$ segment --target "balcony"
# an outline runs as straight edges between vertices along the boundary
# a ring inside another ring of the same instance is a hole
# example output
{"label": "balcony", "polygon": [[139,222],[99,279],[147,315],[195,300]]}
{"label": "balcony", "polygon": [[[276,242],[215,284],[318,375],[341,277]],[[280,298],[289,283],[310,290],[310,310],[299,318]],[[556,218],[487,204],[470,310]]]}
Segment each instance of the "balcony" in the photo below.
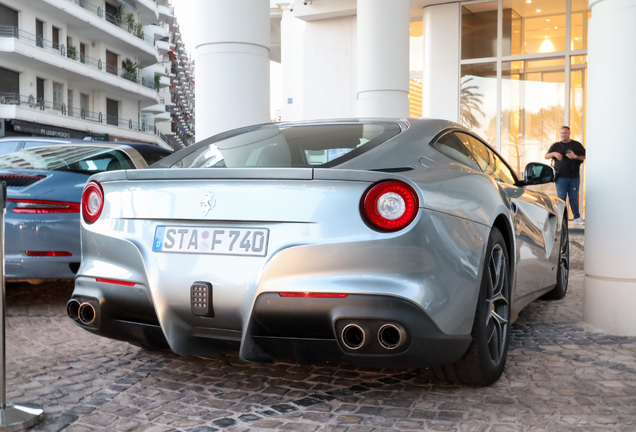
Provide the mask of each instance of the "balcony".
{"label": "balcony", "polygon": [[[0,93],[0,113],[7,118],[25,118],[30,120],[65,126],[83,130],[96,130],[94,126],[103,126],[99,131],[127,136],[130,138],[153,141],[146,135],[150,134],[157,135],[163,142],[170,143],[167,139],[158,129],[153,126],[127,119],[106,115],[101,112],[95,112],[69,107],[65,103],[58,104],[29,96],[12,93]],[[34,115],[29,113],[42,114],[39,118],[34,118]],[[118,130],[108,130],[109,125]],[[13,108],[12,114],[5,108]]]}
{"label": "balcony", "polygon": [[[62,69],[78,76],[70,75],[69,79],[87,85],[92,88],[101,87],[106,90],[120,93],[129,97],[133,93],[148,99],[157,99],[154,80],[145,80],[135,71],[128,71],[106,63],[101,59],[95,59],[77,52],[75,46],[67,49],[65,45],[59,45],[18,28],[10,26],[0,26],[0,52],[7,53],[5,58],[13,60],[13,63],[39,70],[57,70]],[[96,81],[102,85],[96,85]]]}
{"label": "balcony", "polygon": [[173,13],[171,12],[170,8],[166,6],[158,5],[157,8],[159,19],[168,23],[171,24],[174,22],[175,17]]}
{"label": "balcony", "polygon": [[[157,53],[154,44],[154,38],[144,34],[140,25],[129,24],[126,20],[108,13],[103,9],[103,3],[98,6],[94,4],[89,0],[40,0],[37,7],[54,16],[58,17],[81,36],[87,39],[99,39],[117,50],[125,52],[134,47],[138,52],[134,54],[140,57],[142,62],[147,63],[156,60]],[[66,15],[61,15],[59,11],[63,11]]]}
{"label": "balcony", "polygon": [[146,36],[153,39],[153,45],[157,39],[158,40],[165,38],[169,36],[169,34],[166,29],[161,26],[153,24],[149,25],[143,26],[143,32]]}

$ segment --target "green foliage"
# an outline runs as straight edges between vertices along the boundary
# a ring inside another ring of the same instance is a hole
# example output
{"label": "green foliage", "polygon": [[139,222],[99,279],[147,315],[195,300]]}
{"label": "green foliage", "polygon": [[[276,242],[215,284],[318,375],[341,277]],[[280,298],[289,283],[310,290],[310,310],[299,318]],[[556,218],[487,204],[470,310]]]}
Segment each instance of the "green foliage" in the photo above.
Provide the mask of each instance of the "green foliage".
{"label": "green foliage", "polygon": [[127,58],[122,61],[122,68],[125,72],[122,75],[123,78],[136,82],[137,80],[137,73],[139,66],[140,66],[138,62],[133,62],[131,59]]}
{"label": "green foliage", "polygon": [[159,89],[161,76],[159,75],[155,75],[154,79],[155,81],[155,88],[157,91],[158,93]]}
{"label": "green foliage", "polygon": [[67,57],[73,59],[73,60],[77,60],[78,56],[77,47],[75,46],[69,46],[67,50]]}

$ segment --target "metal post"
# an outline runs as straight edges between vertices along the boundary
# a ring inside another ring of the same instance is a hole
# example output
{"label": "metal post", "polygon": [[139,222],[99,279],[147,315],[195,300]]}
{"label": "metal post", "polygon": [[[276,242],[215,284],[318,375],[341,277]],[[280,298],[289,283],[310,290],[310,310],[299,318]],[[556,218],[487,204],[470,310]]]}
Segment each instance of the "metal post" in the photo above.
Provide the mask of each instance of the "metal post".
{"label": "metal post", "polygon": [[4,215],[6,211],[6,182],[0,182],[0,203],[2,211],[0,213],[0,265],[2,273],[0,304],[0,336],[1,340],[0,345],[0,431],[5,431],[9,432],[25,430],[41,422],[43,418],[43,410],[41,406],[28,403],[20,404],[6,403],[5,343],[5,262],[4,258],[5,244],[5,230]]}

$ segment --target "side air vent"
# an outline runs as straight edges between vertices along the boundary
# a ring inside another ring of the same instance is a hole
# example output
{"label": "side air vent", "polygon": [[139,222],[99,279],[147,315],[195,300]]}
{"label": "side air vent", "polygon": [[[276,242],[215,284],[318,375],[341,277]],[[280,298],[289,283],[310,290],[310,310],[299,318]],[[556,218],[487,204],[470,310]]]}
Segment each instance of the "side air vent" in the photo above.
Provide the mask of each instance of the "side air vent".
{"label": "side air vent", "polygon": [[40,180],[45,177],[40,175],[36,176],[20,175],[0,175],[0,182],[3,181],[7,183],[7,187],[25,187],[30,185]]}

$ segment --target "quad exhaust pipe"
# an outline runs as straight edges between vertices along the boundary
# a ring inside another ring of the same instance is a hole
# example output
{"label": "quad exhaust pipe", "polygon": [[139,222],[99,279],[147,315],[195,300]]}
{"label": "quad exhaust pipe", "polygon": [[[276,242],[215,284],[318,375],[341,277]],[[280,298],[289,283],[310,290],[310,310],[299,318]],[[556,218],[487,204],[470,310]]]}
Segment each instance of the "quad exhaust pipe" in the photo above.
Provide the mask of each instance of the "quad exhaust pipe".
{"label": "quad exhaust pipe", "polygon": [[[395,323],[386,323],[381,326],[377,333],[377,342],[384,350],[394,350],[404,345],[407,339],[407,333],[402,325]],[[350,323],[343,328],[340,335],[343,345],[350,350],[359,350],[371,342],[370,332],[367,326],[361,323]]]}
{"label": "quad exhaust pipe", "polygon": [[398,324],[391,324],[385,324],[379,329],[378,334],[378,341],[382,347],[388,350],[392,350],[398,348],[403,345],[406,340],[406,333],[403,327]]}
{"label": "quad exhaust pipe", "polygon": [[66,310],[69,317],[74,320],[84,325],[89,325],[93,323],[97,317],[97,313],[95,307],[89,302],[85,302],[81,303],[76,299],[72,299],[67,302]]}
{"label": "quad exhaust pipe", "polygon": [[356,350],[362,348],[366,344],[367,340],[367,333],[363,327],[358,324],[352,323],[345,326],[342,331],[341,336],[343,344],[350,350]]}

